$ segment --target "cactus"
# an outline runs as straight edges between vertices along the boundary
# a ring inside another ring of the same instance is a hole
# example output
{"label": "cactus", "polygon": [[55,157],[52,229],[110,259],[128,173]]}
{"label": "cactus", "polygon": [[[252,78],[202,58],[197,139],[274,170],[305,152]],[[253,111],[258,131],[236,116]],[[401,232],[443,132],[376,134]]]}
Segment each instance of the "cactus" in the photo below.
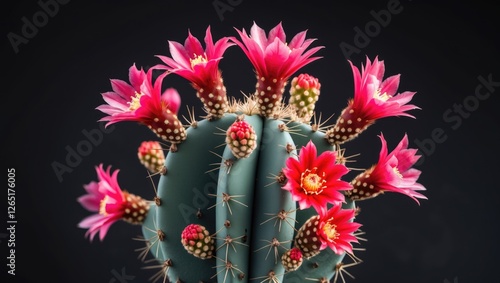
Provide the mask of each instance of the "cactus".
{"label": "cactus", "polygon": [[[148,142],[141,145],[138,155],[141,162],[149,171],[160,175],[153,200],[141,202],[141,217],[128,222],[141,225],[145,247],[140,254],[142,261],[150,254],[157,260],[160,271],[150,279],[174,282],[296,282],[337,280],[344,268],[361,262],[353,245],[361,240],[361,224],[356,222],[357,202],[389,192],[403,193],[415,200],[426,198],[417,191],[426,189],[417,182],[420,171],[411,167],[419,158],[414,149],[408,149],[408,140],[406,136],[392,152],[388,152],[385,138],[381,135],[382,147],[379,162],[348,182],[344,180],[349,172],[343,146],[379,118],[399,115],[412,116],[404,112],[418,107],[407,105],[414,93],[396,94],[399,75],[383,80],[384,61],[368,61],[362,71],[352,66],[355,79],[354,96],[335,125],[327,126],[316,120],[313,104],[318,100],[320,83],[317,78],[302,73],[292,79],[289,104],[283,102],[284,88],[294,72],[320,57],[311,57],[322,47],[307,48],[315,40],[306,38],[306,32],[298,33],[288,44],[281,23],[267,34],[254,23],[249,37],[244,30],[237,30],[242,40],[231,37],[221,39],[214,44],[209,27],[206,31],[204,49],[198,39],[189,33],[186,43],[169,42],[173,58],[158,56],[164,63],[145,72],[132,66],[130,70],[130,84],[112,79],[113,92],[103,93],[107,104],[97,108],[110,116],[101,119],[109,124],[121,121],[134,121],[148,126],[162,141],[170,143],[169,148],[159,148],[159,143]],[[127,220],[135,204],[128,202],[128,193],[119,188],[116,172],[104,171],[101,166],[96,168],[100,180],[84,186],[89,194],[78,199],[84,207],[97,213],[83,220],[79,226],[87,229],[91,239],[99,232],[102,241],[111,223],[120,219]],[[241,99],[228,99],[218,64],[225,49],[233,45],[239,46],[251,61],[257,74],[256,92]],[[178,100],[177,95],[162,93],[162,80],[168,74],[178,74],[191,82],[207,116],[197,118],[191,111],[187,126],[182,124],[177,118]],[[106,206],[108,188],[113,188],[113,197],[120,205],[114,205],[112,219],[102,205]],[[167,70],[153,82],[152,71]],[[163,150],[167,151],[166,157],[157,158]],[[353,263],[345,265],[346,255]]]}

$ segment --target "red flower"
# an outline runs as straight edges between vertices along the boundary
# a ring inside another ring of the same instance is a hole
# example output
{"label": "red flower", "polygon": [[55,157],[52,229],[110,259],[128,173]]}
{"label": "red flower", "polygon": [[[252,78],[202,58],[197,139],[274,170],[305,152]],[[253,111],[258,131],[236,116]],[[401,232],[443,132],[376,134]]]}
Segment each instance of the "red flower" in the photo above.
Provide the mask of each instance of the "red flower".
{"label": "red flower", "polygon": [[384,61],[379,61],[377,56],[372,63],[367,57],[366,62],[366,66],[362,66],[361,72],[350,62],[354,78],[354,98],[350,100],[347,107],[343,110],[334,127],[333,127],[326,132],[330,143],[343,143],[353,139],[378,119],[393,116],[404,116],[416,118],[406,112],[413,109],[420,109],[416,105],[407,104],[414,96],[415,92],[406,91],[402,93],[396,93],[399,85],[400,75],[394,75],[383,80],[385,69]]}
{"label": "red flower", "polygon": [[133,224],[138,224],[142,223],[149,209],[149,204],[140,197],[121,190],[117,180],[118,170],[116,170],[111,174],[109,166],[105,172],[101,163],[96,169],[98,178],[98,182],[93,181],[84,186],[87,194],[78,198],[78,202],[89,211],[98,213],[87,217],[80,222],[78,226],[89,230],[84,234],[92,240],[99,231],[99,237],[102,242],[109,229],[112,224],[121,219]]}
{"label": "red flower", "polygon": [[426,190],[424,186],[417,182],[420,175],[421,171],[412,167],[420,157],[420,155],[416,155],[417,149],[408,149],[408,139],[406,134],[396,148],[388,155],[387,144],[382,134],[378,137],[380,137],[382,144],[378,163],[357,176],[351,183],[354,188],[345,194],[353,199],[360,200],[371,198],[385,192],[395,192],[407,195],[419,203],[418,198],[423,199],[428,198],[421,194],[418,191]]}
{"label": "red flower", "polygon": [[288,44],[286,41],[286,35],[280,22],[277,26],[270,30],[267,36],[264,30],[254,22],[249,35],[243,30],[237,30],[242,40],[232,39],[243,51],[249,59],[256,71],[258,80],[256,94],[258,98],[261,114],[267,116],[271,116],[280,105],[284,88],[289,77],[301,68],[320,57],[310,57],[323,47],[317,47],[306,50],[315,39],[306,39],[306,31],[303,31],[294,36]]}
{"label": "red flower", "polygon": [[305,209],[312,206],[320,213],[327,211],[327,203],[338,205],[345,201],[344,196],[340,191],[352,189],[351,185],[346,182],[339,179],[349,171],[346,166],[340,164],[336,164],[336,152],[330,151],[323,152],[321,155],[317,156],[317,151],[315,145],[310,141],[307,145],[300,150],[298,160],[292,157],[288,158],[283,172],[287,179],[287,183],[282,188],[291,192],[293,199],[299,203],[300,209]]}
{"label": "red flower", "polygon": [[234,44],[228,42],[230,38],[226,37],[220,39],[214,44],[209,26],[206,31],[205,40],[206,49],[204,49],[199,40],[188,32],[188,36],[185,41],[184,45],[174,41],[169,41],[169,48],[172,58],[164,56],[157,56],[167,65],[160,65],[156,68],[163,69],[181,76],[190,81],[192,85],[197,91],[197,95],[204,104],[209,113],[219,117],[225,112],[227,105],[226,89],[223,83],[220,70],[218,69],[218,65],[226,49]]}
{"label": "red flower", "polygon": [[341,209],[340,205],[334,206],[324,214],[319,216],[318,235],[321,242],[320,251],[328,247],[337,254],[341,254],[345,252],[352,253],[352,246],[351,242],[358,242],[357,238],[352,234],[361,227],[361,224],[352,222],[355,216],[355,209]]}
{"label": "red flower", "polygon": [[159,137],[167,141],[174,143],[178,143],[186,138],[185,131],[181,123],[178,119],[176,115],[180,105],[180,97],[176,90],[172,88],[167,89],[162,95],[161,89],[162,81],[166,73],[159,76],[153,84],[152,79],[152,68],[146,74],[142,69],[138,70],[134,64],[129,70],[130,84],[120,80],[112,79],[111,84],[114,91],[101,94],[106,103],[96,108],[97,109],[109,115],[102,118],[98,121],[107,121],[106,126],[117,122],[126,121],[131,121],[138,122],[147,126]]}

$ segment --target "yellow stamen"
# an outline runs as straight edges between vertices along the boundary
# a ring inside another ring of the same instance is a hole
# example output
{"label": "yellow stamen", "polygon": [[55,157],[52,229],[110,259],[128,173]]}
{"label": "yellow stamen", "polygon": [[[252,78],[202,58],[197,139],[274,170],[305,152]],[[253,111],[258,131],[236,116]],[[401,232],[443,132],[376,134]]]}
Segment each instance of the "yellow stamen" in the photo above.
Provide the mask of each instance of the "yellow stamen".
{"label": "yellow stamen", "polygon": [[208,62],[206,55],[198,55],[197,57],[195,53],[194,55],[195,57],[191,59],[190,58],[191,67],[194,68],[194,66],[200,64],[200,63],[204,63]]}
{"label": "yellow stamen", "polygon": [[321,193],[326,186],[324,185],[327,181],[323,179],[325,173],[323,172],[322,176],[316,174],[317,169],[316,167],[311,170],[307,169],[301,175],[301,186],[306,194],[315,194],[317,195]]}
{"label": "yellow stamen", "polygon": [[403,179],[403,177],[401,173],[400,172],[397,167],[394,167],[392,168],[394,173],[401,179]]}
{"label": "yellow stamen", "polygon": [[329,219],[325,224],[323,227],[323,231],[330,241],[333,241],[339,238],[340,234],[336,231],[337,225],[330,223],[331,220],[333,220],[333,219]]}
{"label": "yellow stamen", "polygon": [[380,91],[380,89],[379,89],[374,93],[373,98],[374,98],[381,101],[385,102],[393,96],[388,95],[386,92],[385,92],[381,94]]}
{"label": "yellow stamen", "polygon": [[132,97],[130,102],[128,102],[129,106],[129,110],[132,111],[133,111],[141,107],[140,100],[143,94],[135,92],[135,96]]}
{"label": "yellow stamen", "polygon": [[99,214],[104,215],[102,216],[106,216],[107,214],[106,208],[107,202],[109,198],[109,197],[107,194],[100,202],[99,210]]}

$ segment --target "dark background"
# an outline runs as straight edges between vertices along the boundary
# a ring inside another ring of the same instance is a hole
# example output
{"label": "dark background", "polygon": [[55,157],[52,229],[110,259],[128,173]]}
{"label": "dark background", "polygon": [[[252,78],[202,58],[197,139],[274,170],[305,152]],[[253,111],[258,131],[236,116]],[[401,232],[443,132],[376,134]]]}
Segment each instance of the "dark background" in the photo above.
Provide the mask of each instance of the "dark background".
{"label": "dark background", "polygon": [[[362,211],[358,218],[369,241],[362,245],[367,251],[357,253],[365,263],[347,270],[357,278],[347,282],[500,282],[496,272],[499,259],[498,228],[498,123],[499,87],[485,100],[474,98],[479,76],[498,82],[500,77],[498,8],[475,1],[462,4],[452,1],[436,5],[415,1],[401,0],[398,10],[384,27],[374,31],[364,47],[355,43],[356,28],[363,30],[375,18],[369,11],[387,10],[388,1],[372,1],[324,5],[319,1],[218,1],[232,3],[233,7],[220,15],[213,6],[214,1],[74,1],[63,4],[15,51],[8,38],[9,32],[22,36],[23,17],[31,21],[42,8],[36,1],[18,1],[2,8],[2,97],[1,158],[4,168],[16,168],[16,277],[7,275],[7,231],[0,230],[1,282],[121,282],[116,274],[126,274],[130,282],[146,282],[157,270],[144,270],[135,250],[143,244],[132,239],[140,234],[139,227],[120,222],[112,226],[104,242],[89,242],[76,224],[89,214],[75,200],[84,193],[82,185],[96,179],[94,166],[101,163],[121,169],[119,180],[123,188],[147,198],[153,197],[153,188],[143,168],[136,159],[136,150],[142,140],[156,138],[147,128],[131,123],[118,124],[68,173],[59,181],[52,167],[53,162],[64,164],[69,148],[75,149],[86,138],[82,132],[97,129],[103,113],[93,109],[103,103],[100,93],[110,90],[109,78],[127,79],[128,69],[133,63],[145,68],[161,62],[154,55],[169,55],[167,40],[183,42],[189,30],[201,39],[210,24],[214,38],[237,35],[233,27],[249,30],[254,20],[267,31],[281,21],[289,38],[307,28],[309,37],[318,39],[313,45],[326,46],[318,53],[325,58],[312,63],[302,70],[318,77],[323,84],[318,109],[325,116],[339,113],[353,93],[351,70],[340,48],[341,42],[360,49],[349,57],[356,66],[377,55],[386,62],[386,76],[401,73],[400,91],[418,91],[412,102],[422,109],[410,112],[418,118],[391,118],[380,120],[360,137],[348,145],[348,154],[361,153],[355,166],[365,168],[377,161],[380,144],[377,135],[383,131],[391,150],[407,132],[411,147],[426,144],[419,167],[423,172],[419,181],[427,188],[426,199],[419,206],[406,196],[391,194],[360,203]],[[251,65],[238,47],[228,48],[220,65],[230,95],[241,98],[241,92],[251,93],[255,84]],[[175,86],[182,95],[183,103],[201,109],[188,82],[176,76],[168,76],[163,86]],[[6,225],[6,189],[1,204],[0,228]],[[467,107],[462,114],[454,112],[460,105]],[[428,142],[434,135],[434,147]],[[183,105],[181,114],[187,114]]]}

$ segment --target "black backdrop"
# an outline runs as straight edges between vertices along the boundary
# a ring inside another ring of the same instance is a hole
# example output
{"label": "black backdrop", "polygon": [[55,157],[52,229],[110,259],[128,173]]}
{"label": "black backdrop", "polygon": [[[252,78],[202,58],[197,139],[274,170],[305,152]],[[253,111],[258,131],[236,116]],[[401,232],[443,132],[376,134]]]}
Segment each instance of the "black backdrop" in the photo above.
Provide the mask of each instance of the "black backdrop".
{"label": "black backdrop", "polygon": [[[7,188],[2,189],[0,241],[2,282],[146,282],[155,271],[144,269],[134,250],[143,245],[132,239],[140,234],[139,227],[120,222],[112,226],[104,242],[89,242],[76,224],[88,214],[75,200],[84,193],[82,185],[96,178],[93,166],[102,163],[121,169],[119,177],[122,187],[148,198],[153,197],[153,189],[135,155],[140,141],[155,138],[145,127],[130,123],[117,124],[79,160],[74,160],[73,168],[58,179],[52,166],[55,161],[65,165],[67,153],[86,140],[84,132],[99,129],[97,120],[104,115],[93,108],[103,103],[100,93],[110,90],[109,78],[126,79],[128,67],[133,63],[146,68],[160,62],[154,55],[168,55],[167,40],[184,41],[189,28],[195,36],[202,38],[207,26],[211,26],[214,38],[237,35],[233,27],[249,30],[253,20],[267,31],[281,21],[289,37],[307,28],[309,37],[317,38],[315,45],[326,46],[319,53],[324,58],[309,65],[302,70],[318,77],[323,83],[318,109],[325,116],[339,113],[352,93],[352,74],[346,58],[359,66],[367,57],[385,59],[387,75],[402,73],[399,90],[418,91],[413,102],[423,109],[412,112],[418,119],[390,118],[379,121],[349,146],[350,154],[361,153],[356,166],[366,167],[377,160],[380,143],[376,135],[383,131],[392,149],[406,132],[412,147],[420,146],[423,160],[418,167],[423,171],[420,181],[428,190],[420,206],[405,196],[390,194],[361,203],[362,212],[358,219],[367,235],[366,251],[358,253],[365,263],[348,270],[357,278],[347,282],[500,282],[495,270],[498,259],[498,153],[497,149],[500,70],[498,8],[475,1],[463,5],[452,1],[437,5],[407,0],[325,5],[315,0],[299,2],[281,1],[218,0],[214,1],[99,1],[61,1],[48,12],[42,12],[43,1],[19,1],[2,8],[2,88],[2,160],[4,169],[16,168],[15,277],[8,274],[10,226],[7,222]],[[240,91],[250,93],[255,84],[251,66],[239,48],[229,48],[220,64],[229,94],[241,97]],[[170,75],[163,85],[176,87],[183,96],[183,105],[201,107],[187,81]],[[382,10],[390,11],[391,17],[374,22]],[[475,90],[485,80],[491,82],[483,86],[478,95]],[[342,52],[341,46],[350,46],[350,53]],[[29,29],[27,22],[39,25]],[[361,36],[359,30],[370,35]]]}

